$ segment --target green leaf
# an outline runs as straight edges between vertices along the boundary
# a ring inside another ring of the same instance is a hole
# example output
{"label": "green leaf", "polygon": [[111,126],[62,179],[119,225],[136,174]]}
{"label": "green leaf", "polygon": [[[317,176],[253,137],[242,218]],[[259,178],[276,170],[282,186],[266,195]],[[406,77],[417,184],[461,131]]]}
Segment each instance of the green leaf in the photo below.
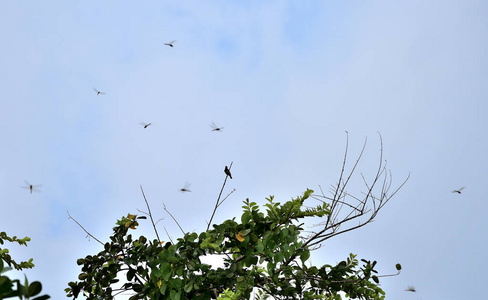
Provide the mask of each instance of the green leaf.
{"label": "green leaf", "polygon": [[246,212],[242,214],[241,219],[242,224],[248,224],[248,223],[252,216],[251,215],[249,212]]}
{"label": "green leaf", "polygon": [[310,251],[306,250],[301,254],[300,253],[300,258],[303,264],[309,259],[310,255]]}
{"label": "green leaf", "polygon": [[262,253],[264,249],[264,244],[260,241],[259,241],[256,247],[256,252],[258,253]]}
{"label": "green leaf", "polygon": [[42,285],[40,282],[36,281],[34,282],[33,282],[28,286],[27,295],[29,297],[34,296],[40,293],[42,289]]}
{"label": "green leaf", "polygon": [[188,293],[193,289],[193,282],[192,281],[188,282],[186,285],[185,283],[184,290],[187,294]]}

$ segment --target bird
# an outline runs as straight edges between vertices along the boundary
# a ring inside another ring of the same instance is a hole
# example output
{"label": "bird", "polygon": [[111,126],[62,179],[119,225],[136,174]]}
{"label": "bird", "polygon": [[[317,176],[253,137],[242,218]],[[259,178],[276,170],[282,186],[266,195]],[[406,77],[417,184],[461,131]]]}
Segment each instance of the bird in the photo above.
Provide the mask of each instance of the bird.
{"label": "bird", "polygon": [[26,186],[22,186],[21,188],[29,189],[31,194],[32,194],[33,190],[35,192],[40,192],[40,190],[38,188],[42,186],[42,184],[38,185],[33,185],[29,183],[25,180]]}
{"label": "bird", "polygon": [[189,189],[191,185],[191,183],[187,182],[186,182],[183,188],[180,189],[180,192],[191,192],[191,190],[189,190]]}
{"label": "bird", "polygon": [[172,41],[168,43],[165,43],[163,44],[171,47],[173,47],[173,44],[177,41],[175,40]]}
{"label": "bird", "polygon": [[144,126],[142,127],[146,128],[152,124],[153,123],[147,123],[147,124],[143,122],[140,122],[139,125]]}
{"label": "bird", "polygon": [[103,92],[102,92],[98,90],[95,88],[92,89],[96,92],[96,95],[103,95],[107,93]]}
{"label": "bird", "polygon": [[416,292],[416,289],[412,286],[408,286],[406,290],[404,291],[415,292]]}
{"label": "bird", "polygon": [[213,121],[211,125],[210,125],[212,129],[212,131],[221,131],[225,128],[223,127],[217,127],[217,126]]}
{"label": "bird", "polygon": [[457,190],[453,190],[452,193],[456,193],[461,194],[461,191],[466,187],[462,187]]}
{"label": "bird", "polygon": [[232,176],[230,171],[226,165],[224,171],[226,175],[230,177],[232,180]]}

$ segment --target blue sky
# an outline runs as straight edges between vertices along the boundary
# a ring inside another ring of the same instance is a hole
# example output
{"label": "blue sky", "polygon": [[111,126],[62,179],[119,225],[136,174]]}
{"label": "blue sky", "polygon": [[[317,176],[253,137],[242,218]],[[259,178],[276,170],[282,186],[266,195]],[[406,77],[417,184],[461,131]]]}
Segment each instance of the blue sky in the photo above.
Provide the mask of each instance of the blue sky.
{"label": "blue sky", "polygon": [[[341,167],[347,131],[352,162],[367,136],[366,154],[357,171],[372,176],[379,156],[379,131],[384,140],[384,154],[396,185],[412,174],[406,186],[390,201],[371,225],[329,241],[327,245],[312,255],[313,263],[337,262],[356,252],[360,258],[376,260],[381,273],[392,273],[397,261],[405,267],[401,275],[381,281],[388,299],[469,299],[477,297],[487,268],[486,182],[488,67],[488,5],[482,1],[360,1],[254,1],[174,2],[147,1],[140,3],[105,1],[30,3],[6,0],[0,3],[0,78],[1,100],[0,195],[2,206],[2,232],[33,238],[28,248],[12,247],[11,252],[18,259],[34,257],[35,269],[26,272],[30,280],[41,280],[45,291],[55,299],[62,298],[68,281],[75,280],[79,272],[75,259],[99,252],[100,246],[67,218],[66,209],[96,237],[106,241],[117,218],[145,207],[138,187],[142,184],[155,216],[166,218],[159,223],[162,236],[164,225],[175,239],[180,232],[161,208],[164,202],[186,231],[204,231],[223,180],[223,167],[233,161],[233,178],[226,190],[237,189],[216,214],[216,223],[240,214],[241,201],[247,198],[260,203],[271,194],[283,202],[307,190],[335,183]],[[40,193],[30,194],[21,187],[25,181],[42,185]],[[178,192],[187,180],[191,185],[191,194]],[[140,233],[152,237],[150,224],[140,227]],[[225,127],[222,132],[211,132],[210,123]],[[417,294],[403,291],[409,284],[416,287]],[[450,193],[461,186],[467,186],[461,195]],[[360,193],[360,175],[352,186]],[[163,44],[175,39],[174,49]],[[144,130],[138,122],[153,123]],[[93,87],[107,93],[96,96]]]}

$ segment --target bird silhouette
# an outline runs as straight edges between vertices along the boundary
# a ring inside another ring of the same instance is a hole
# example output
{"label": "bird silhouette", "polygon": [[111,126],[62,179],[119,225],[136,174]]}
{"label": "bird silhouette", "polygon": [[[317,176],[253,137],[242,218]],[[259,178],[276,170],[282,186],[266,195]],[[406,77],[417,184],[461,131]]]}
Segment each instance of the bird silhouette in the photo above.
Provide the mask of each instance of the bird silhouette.
{"label": "bird silhouette", "polygon": [[144,126],[142,127],[146,128],[152,124],[153,123],[147,123],[147,124],[143,122],[140,122],[139,125]]}
{"label": "bird silhouette", "polygon": [[103,92],[102,92],[98,90],[95,88],[92,89],[96,92],[96,95],[103,95],[107,93]]}
{"label": "bird silhouette", "polygon": [[165,43],[163,44],[171,47],[173,47],[173,44],[177,41],[175,40],[172,41],[168,43]]}
{"label": "bird silhouette", "polygon": [[408,286],[406,290],[404,291],[415,292],[416,292],[416,289],[412,286]]}
{"label": "bird silhouette", "polygon": [[191,192],[191,190],[189,190],[189,189],[191,185],[191,183],[187,182],[186,182],[183,188],[180,189],[180,192]]}
{"label": "bird silhouette", "polygon": [[223,127],[218,127],[213,121],[211,125],[210,125],[212,129],[212,131],[221,131],[225,128]]}
{"label": "bird silhouette", "polygon": [[452,193],[456,193],[461,194],[461,191],[466,187],[462,187],[457,190],[453,190]]}
{"label": "bird silhouette", "polygon": [[29,189],[31,194],[32,194],[33,190],[35,192],[40,192],[40,190],[38,188],[42,186],[42,184],[37,185],[33,185],[29,183],[25,180],[25,182],[26,186],[23,186],[20,188]]}
{"label": "bird silhouette", "polygon": [[226,175],[230,177],[232,180],[232,176],[230,171],[226,165],[224,171]]}

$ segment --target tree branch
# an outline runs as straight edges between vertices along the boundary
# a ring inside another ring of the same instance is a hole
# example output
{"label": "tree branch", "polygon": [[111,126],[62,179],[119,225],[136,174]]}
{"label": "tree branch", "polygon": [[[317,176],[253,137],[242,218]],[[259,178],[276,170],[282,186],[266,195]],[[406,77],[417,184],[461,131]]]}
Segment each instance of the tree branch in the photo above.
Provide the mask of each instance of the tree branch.
{"label": "tree branch", "polygon": [[69,214],[68,210],[66,210],[69,217],[68,218],[68,219],[72,219],[78,226],[84,230],[87,235],[91,237],[95,240],[102,245],[104,245],[103,243],[91,234],[78,222]]}
{"label": "tree branch", "polygon": [[[218,197],[213,211],[210,219],[208,223],[206,231],[208,231],[211,225],[213,218],[218,207],[226,200],[229,195],[235,191],[235,189],[221,201],[220,200],[221,196],[227,180],[228,176],[226,173],[226,176],[220,192]],[[233,163],[232,161],[229,166],[229,170],[230,172]]]}
{"label": "tree branch", "polygon": [[147,200],[143,190],[142,185],[140,185],[141,191],[147,207],[148,209],[148,213],[150,217],[153,227],[155,231],[158,242],[161,242],[160,238],[158,234],[158,232],[155,225],[151,212],[150,207]]}

